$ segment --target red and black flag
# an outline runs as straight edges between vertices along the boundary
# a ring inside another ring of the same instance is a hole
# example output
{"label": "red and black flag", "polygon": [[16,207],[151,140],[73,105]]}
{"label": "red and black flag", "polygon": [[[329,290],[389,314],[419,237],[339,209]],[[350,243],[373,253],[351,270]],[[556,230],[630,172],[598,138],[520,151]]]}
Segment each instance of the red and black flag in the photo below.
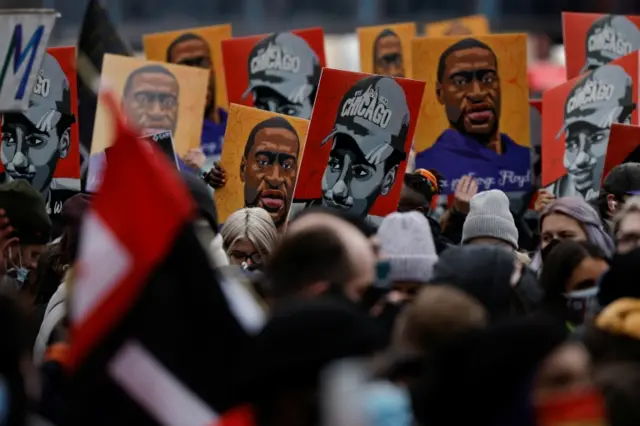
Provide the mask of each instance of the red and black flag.
{"label": "red and black flag", "polygon": [[69,365],[71,380],[68,425],[146,425],[207,426],[234,402],[230,396],[236,369],[253,343],[246,321],[248,299],[242,300],[241,293],[211,270],[208,259],[191,225],[195,207],[187,188],[161,151],[126,128],[116,106],[115,98],[109,95],[107,101],[117,120],[116,139],[110,151],[110,160],[101,188],[84,220],[80,245],[80,254],[71,288],[70,313],[72,328]]}
{"label": "red and black flag", "polygon": [[104,54],[108,53],[126,56],[132,56],[131,48],[121,39],[117,30],[112,22],[106,9],[99,0],[89,0],[85,13],[78,42],[78,96],[79,100],[78,109],[78,118],[81,147],[83,179],[87,170],[93,132],[97,101],[97,97],[93,88],[94,82],[89,80],[99,78],[102,67]]}

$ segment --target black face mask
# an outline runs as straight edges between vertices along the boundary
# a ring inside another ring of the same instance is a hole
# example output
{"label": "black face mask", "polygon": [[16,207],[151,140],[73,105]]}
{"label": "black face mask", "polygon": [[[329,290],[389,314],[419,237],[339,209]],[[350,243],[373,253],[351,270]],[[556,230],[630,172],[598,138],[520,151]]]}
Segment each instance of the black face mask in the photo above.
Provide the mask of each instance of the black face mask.
{"label": "black face mask", "polygon": [[541,258],[543,262],[544,262],[547,257],[552,250],[561,242],[559,239],[553,239],[545,248],[541,250]]}

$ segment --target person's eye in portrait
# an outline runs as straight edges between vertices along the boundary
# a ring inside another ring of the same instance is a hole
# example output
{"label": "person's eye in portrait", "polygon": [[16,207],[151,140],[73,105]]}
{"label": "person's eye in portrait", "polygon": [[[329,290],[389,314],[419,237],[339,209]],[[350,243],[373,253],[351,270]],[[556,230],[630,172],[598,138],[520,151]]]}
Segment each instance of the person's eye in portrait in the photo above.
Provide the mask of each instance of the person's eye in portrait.
{"label": "person's eye in portrait", "polygon": [[240,175],[244,185],[245,207],[260,207],[269,212],[277,228],[285,224],[297,177],[300,142],[297,132],[289,122],[281,117],[274,117],[258,124],[251,132],[248,138],[240,167]]}
{"label": "person's eye in portrait", "polygon": [[391,157],[374,164],[369,162],[356,141],[350,136],[338,133],[334,138],[333,145],[325,172],[322,181],[322,204],[328,207],[343,210],[355,215],[366,216],[379,195],[386,195],[393,186],[398,166]]}
{"label": "person's eye in portrait", "polygon": [[452,127],[462,134],[471,136],[479,142],[487,145],[498,131],[501,106],[501,91],[496,54],[487,47],[478,47],[460,48],[453,51],[445,51],[441,57],[438,69],[438,82],[436,86],[436,94],[440,103],[444,106],[448,121]]}
{"label": "person's eye in portrait", "polygon": [[179,103],[179,84],[175,76],[163,66],[157,65],[148,65],[133,71],[129,76],[125,85],[122,101],[124,111],[128,120],[138,127],[145,134],[153,134],[168,130],[175,134],[178,116]]}
{"label": "person's eye in portrait", "polygon": [[404,63],[402,49],[402,42],[399,36],[393,31],[389,29],[385,29],[375,39],[373,47],[374,74],[396,77],[405,77]]}
{"label": "person's eye in portrait", "polygon": [[299,103],[295,103],[276,91],[268,87],[256,87],[252,92],[254,99],[254,106],[259,109],[273,112],[285,115],[303,118],[308,118],[311,114],[312,106],[307,97]]}
{"label": "person's eye in portrait", "polygon": [[585,122],[580,122],[572,125],[567,128],[565,145],[564,164],[568,175],[572,180],[577,190],[584,192],[594,187],[595,179],[594,173],[597,169],[597,165],[603,163],[606,153],[610,130],[601,128]]}
{"label": "person's eye in portrait", "polygon": [[65,116],[54,110],[48,110],[45,122],[51,124],[39,127],[23,114],[5,114],[3,118],[2,135],[1,160],[7,174],[13,179],[25,179],[36,189],[42,193],[47,191],[51,182],[58,160],[66,158],[70,149],[70,126],[72,122]]}
{"label": "person's eye in portrait", "polygon": [[205,117],[209,116],[215,107],[215,97],[216,93],[215,76],[215,72],[213,65],[211,50],[205,39],[198,35],[193,33],[185,33],[176,38],[167,49],[166,56],[166,62],[180,65],[191,66],[210,70],[210,73],[205,112]]}

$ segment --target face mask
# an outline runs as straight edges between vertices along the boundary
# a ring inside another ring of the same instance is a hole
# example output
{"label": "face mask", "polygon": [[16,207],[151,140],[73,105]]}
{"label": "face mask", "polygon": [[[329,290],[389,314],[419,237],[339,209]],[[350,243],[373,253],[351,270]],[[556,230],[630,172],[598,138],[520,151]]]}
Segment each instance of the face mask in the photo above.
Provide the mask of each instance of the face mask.
{"label": "face mask", "polygon": [[545,248],[541,250],[541,257],[543,262],[552,250],[560,243],[560,239],[553,239]]}
{"label": "face mask", "polygon": [[594,287],[582,290],[573,291],[565,294],[564,295],[567,300],[567,305],[569,313],[569,321],[573,324],[578,325],[582,324],[592,316],[597,310],[598,306],[597,297],[599,288],[594,286]]}
{"label": "face mask", "polygon": [[410,426],[412,423],[412,412],[410,398],[408,391],[390,382],[372,382],[365,385],[365,389],[362,390],[362,394],[366,424],[374,426]]}
{"label": "face mask", "polygon": [[[12,267],[7,267],[7,261],[5,261],[5,268],[7,272],[7,276],[15,283],[15,286],[18,290],[22,288],[27,279],[30,270],[22,265],[21,252],[19,249],[18,253],[19,265],[12,264]],[[12,250],[9,246],[8,254],[8,258],[12,260]],[[12,263],[11,261],[8,262]]]}

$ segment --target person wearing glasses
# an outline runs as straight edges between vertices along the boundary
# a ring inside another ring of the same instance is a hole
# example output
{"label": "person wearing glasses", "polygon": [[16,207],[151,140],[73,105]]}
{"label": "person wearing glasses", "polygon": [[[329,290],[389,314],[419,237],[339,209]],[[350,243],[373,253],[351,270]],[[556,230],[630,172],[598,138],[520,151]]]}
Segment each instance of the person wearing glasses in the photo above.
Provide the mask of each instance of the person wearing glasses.
{"label": "person wearing glasses", "polygon": [[277,240],[278,234],[274,223],[269,213],[261,208],[256,207],[252,208],[244,208],[236,211],[227,218],[221,230],[223,242],[223,247],[229,259],[229,264],[260,269],[268,260],[270,254]]}

